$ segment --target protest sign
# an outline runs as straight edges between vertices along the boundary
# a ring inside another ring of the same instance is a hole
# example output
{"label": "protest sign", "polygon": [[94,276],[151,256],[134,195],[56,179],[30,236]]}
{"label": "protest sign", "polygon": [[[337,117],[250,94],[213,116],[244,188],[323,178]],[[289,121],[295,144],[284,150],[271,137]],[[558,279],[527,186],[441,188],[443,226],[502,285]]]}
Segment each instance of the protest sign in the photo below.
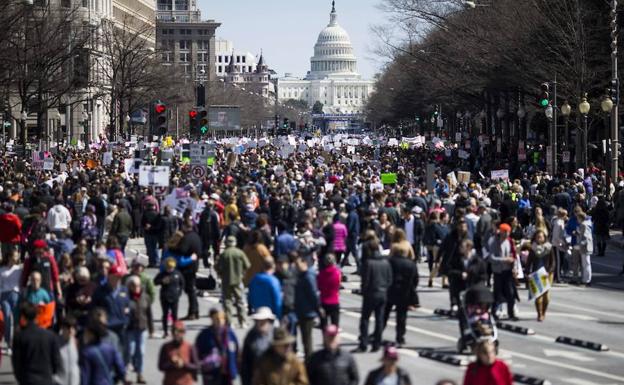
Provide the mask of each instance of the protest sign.
{"label": "protest sign", "polygon": [[167,166],[140,166],[139,171],[139,185],[145,187],[168,187],[169,185],[170,168]]}
{"label": "protest sign", "polygon": [[458,171],[458,182],[461,183],[468,184],[470,181],[471,174],[470,172],[462,171]]}
{"label": "protest sign", "polygon": [[509,174],[508,170],[504,169],[506,170],[492,170],[491,173],[491,179],[495,181],[500,180],[508,180],[509,178]]}
{"label": "protest sign", "polygon": [[545,268],[541,267],[540,269],[535,272],[528,275],[528,296],[529,300],[532,300],[538,298],[550,290],[551,286],[549,275]]}
{"label": "protest sign", "polygon": [[397,174],[395,173],[382,173],[380,178],[383,185],[394,184],[398,183],[397,182]]}

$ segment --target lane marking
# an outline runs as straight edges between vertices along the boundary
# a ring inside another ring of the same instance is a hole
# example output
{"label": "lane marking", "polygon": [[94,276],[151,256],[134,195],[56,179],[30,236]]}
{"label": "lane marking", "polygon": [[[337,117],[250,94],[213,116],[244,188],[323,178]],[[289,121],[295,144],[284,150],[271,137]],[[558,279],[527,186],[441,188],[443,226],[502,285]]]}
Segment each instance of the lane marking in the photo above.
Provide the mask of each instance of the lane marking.
{"label": "lane marking", "polygon": [[546,357],[560,357],[565,358],[576,361],[585,362],[592,362],[596,360],[583,354],[584,353],[571,351],[555,349],[544,349],[543,352]]}
{"label": "lane marking", "polygon": [[624,319],[624,315],[619,314],[615,313],[601,311],[597,310],[589,309],[572,305],[565,304],[558,302],[552,302],[548,305],[550,306],[567,308],[583,312],[591,313],[606,316]]}
{"label": "lane marking", "polygon": [[[547,365],[569,370],[583,373],[598,377],[624,382],[624,377],[613,375],[607,373],[554,361],[547,358],[539,358],[534,356],[505,349],[501,349],[500,352],[506,353],[513,357],[515,357],[529,361],[536,362],[540,364]],[[416,333],[429,336],[451,342],[456,342],[458,338],[451,337],[447,335],[419,328],[409,325],[407,325],[406,329]],[[360,318],[360,313],[356,313],[351,311],[344,311],[343,314],[355,318]],[[387,323],[390,324],[391,320]]]}

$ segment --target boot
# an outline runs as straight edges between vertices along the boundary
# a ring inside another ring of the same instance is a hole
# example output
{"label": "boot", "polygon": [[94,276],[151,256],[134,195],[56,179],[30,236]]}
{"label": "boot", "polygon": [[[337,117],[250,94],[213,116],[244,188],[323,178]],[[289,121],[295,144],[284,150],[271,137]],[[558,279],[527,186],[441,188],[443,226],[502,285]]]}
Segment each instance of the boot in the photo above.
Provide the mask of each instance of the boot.
{"label": "boot", "polygon": [[137,381],[135,381],[139,384],[147,384],[146,380],[145,379],[142,375],[143,374],[137,374]]}

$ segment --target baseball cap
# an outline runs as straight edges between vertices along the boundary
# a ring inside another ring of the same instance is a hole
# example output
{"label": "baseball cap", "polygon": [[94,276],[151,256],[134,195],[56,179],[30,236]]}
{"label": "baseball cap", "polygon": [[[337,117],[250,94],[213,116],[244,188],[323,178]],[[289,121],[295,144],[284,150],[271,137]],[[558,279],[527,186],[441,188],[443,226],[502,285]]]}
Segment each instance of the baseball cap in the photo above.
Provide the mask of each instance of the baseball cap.
{"label": "baseball cap", "polygon": [[333,337],[337,336],[339,332],[339,328],[335,325],[331,324],[327,326],[326,327],[324,331],[324,335],[328,337]]}
{"label": "baseball cap", "polygon": [[509,224],[505,223],[503,223],[499,225],[499,231],[504,232],[511,232],[511,228]]}
{"label": "baseball cap", "polygon": [[391,345],[384,347],[383,355],[383,359],[396,360],[398,360],[398,351],[396,347]]}

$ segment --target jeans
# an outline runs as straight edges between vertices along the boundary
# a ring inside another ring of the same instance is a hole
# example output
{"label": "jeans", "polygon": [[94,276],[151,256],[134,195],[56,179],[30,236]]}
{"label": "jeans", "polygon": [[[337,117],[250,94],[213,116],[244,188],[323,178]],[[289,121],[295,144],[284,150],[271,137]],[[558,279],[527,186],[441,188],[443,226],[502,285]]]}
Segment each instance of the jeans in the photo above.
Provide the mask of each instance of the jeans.
{"label": "jeans", "polygon": [[4,336],[5,340],[8,346],[12,346],[12,340],[14,325],[13,319],[14,311],[17,305],[19,298],[19,293],[14,291],[8,291],[1,293],[0,298],[5,325]]}
{"label": "jeans", "polygon": [[126,348],[128,356],[128,360],[127,364],[132,363],[134,369],[137,374],[143,374],[143,364],[145,353],[146,342],[147,334],[147,330],[133,330],[129,329],[126,333]]}
{"label": "jeans", "polygon": [[159,264],[158,236],[159,235],[153,234],[147,234],[147,232],[144,236],[144,240],[146,248],[150,266],[158,266]]}
{"label": "jeans", "polygon": [[378,295],[363,295],[362,310],[360,321],[359,330],[360,334],[359,338],[360,342],[360,348],[367,349],[369,341],[368,329],[370,316],[374,311],[375,319],[374,338],[372,344],[373,348],[377,349],[381,346],[383,329],[386,300],[386,294],[382,294]]}
{"label": "jeans", "polygon": [[589,253],[579,253],[579,255],[581,266],[581,280],[583,284],[587,284],[591,282],[592,274],[591,258],[591,254]]}

